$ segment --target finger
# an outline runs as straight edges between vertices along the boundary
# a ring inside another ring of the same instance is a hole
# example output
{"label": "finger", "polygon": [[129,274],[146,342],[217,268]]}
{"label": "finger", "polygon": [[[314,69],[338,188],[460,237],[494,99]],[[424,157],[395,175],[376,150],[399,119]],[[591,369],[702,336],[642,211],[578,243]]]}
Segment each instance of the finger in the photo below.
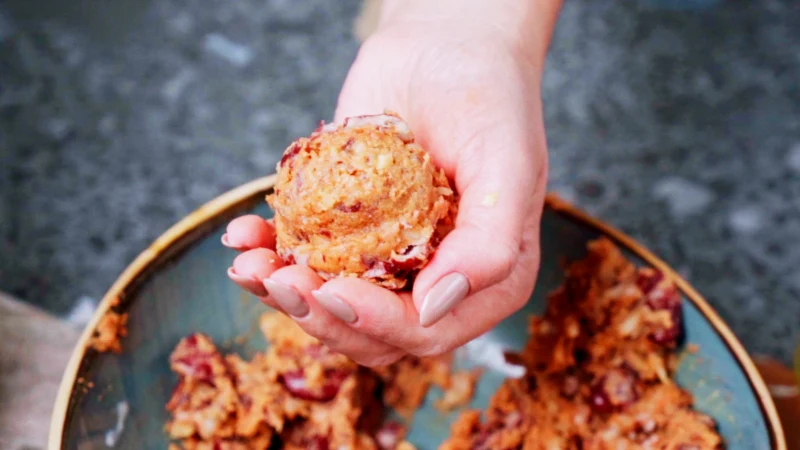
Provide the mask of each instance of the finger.
{"label": "finger", "polygon": [[[427,326],[434,324],[469,295],[477,293],[506,279],[513,272],[518,260],[524,222],[532,208],[535,191],[542,183],[546,169],[546,157],[534,157],[523,132],[513,133],[514,129],[525,130],[519,124],[511,127],[490,123],[464,143],[456,172],[456,180],[461,197],[455,229],[442,241],[430,263],[424,268],[416,279],[413,291],[414,302],[420,312],[420,324]],[[497,148],[506,148],[505,157],[496,157],[489,152]]]}
{"label": "finger", "polygon": [[333,350],[346,355],[358,363],[367,366],[373,366],[389,364],[402,356],[403,352],[398,349],[370,337],[352,328],[326,310],[314,299],[312,292],[323,284],[323,280],[308,267],[297,265],[291,265],[278,270],[264,283],[270,295],[299,325],[305,331]]}
{"label": "finger", "polygon": [[[344,324],[348,324],[350,328],[379,341],[414,354],[433,352],[449,348],[447,333],[434,336],[433,330],[422,328],[419,324],[419,317],[408,293],[395,293],[366,281],[354,278],[338,278],[328,282],[312,293],[318,304],[340,320]],[[431,342],[436,342],[435,348],[431,348]]]}
{"label": "finger", "polygon": [[275,248],[275,232],[274,227],[271,223],[256,215],[245,215],[232,220],[227,226],[226,233],[222,235],[221,242],[227,247],[240,251],[244,251],[257,248]]}
{"label": "finger", "polygon": [[262,297],[266,296],[267,292],[263,285],[263,280],[268,278],[277,270],[284,266],[284,262],[274,251],[263,248],[256,248],[240,254],[234,259],[233,264],[228,270],[228,275],[231,280],[247,291],[257,296]]}
{"label": "finger", "polygon": [[520,255],[520,262],[504,282],[466,298],[454,311],[430,327],[422,327],[419,323],[419,316],[408,293],[397,294],[362,280],[351,278],[343,278],[331,280],[312,293],[319,304],[354,329],[392,346],[400,348],[418,356],[432,356],[442,354],[462,345],[487,331],[524,305],[529,297],[536,279],[539,263],[538,219],[531,214],[526,223],[523,239],[524,252]]}

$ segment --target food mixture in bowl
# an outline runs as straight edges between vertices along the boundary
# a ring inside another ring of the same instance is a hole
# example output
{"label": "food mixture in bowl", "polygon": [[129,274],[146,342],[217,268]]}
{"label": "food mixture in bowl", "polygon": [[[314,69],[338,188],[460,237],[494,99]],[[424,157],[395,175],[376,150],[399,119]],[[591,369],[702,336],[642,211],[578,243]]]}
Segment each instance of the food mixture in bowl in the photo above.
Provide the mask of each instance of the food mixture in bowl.
{"label": "food mixture in bowl", "polygon": [[[530,319],[530,340],[522,353],[508,356],[510,362],[525,366],[527,374],[520,379],[508,379],[494,395],[485,411],[464,411],[454,423],[450,438],[440,445],[440,450],[522,450],[555,449],[582,450],[629,449],[700,450],[724,448],[712,418],[692,409],[692,397],[671,379],[677,360],[676,351],[681,335],[681,297],[675,285],[655,269],[635,267],[605,238],[590,243],[586,259],[568,265],[564,284],[550,295],[544,315]],[[281,314],[266,314],[260,322],[271,347],[248,362],[235,355],[223,357],[207,337],[197,333],[182,340],[171,356],[171,366],[180,380],[167,407],[173,416],[165,430],[185,449],[388,449],[407,450],[415,447],[403,439],[405,428],[401,423],[385,420],[387,408],[399,409],[407,418],[418,407],[432,384],[446,389],[441,407],[454,408],[467,404],[474,391],[477,372],[451,373],[451,356],[423,359],[408,357],[389,367],[368,370],[330,351]]]}
{"label": "food mixture in bowl", "polygon": [[267,198],[274,211],[278,254],[287,261],[310,266],[325,280],[340,276],[360,277],[392,290],[406,287],[409,278],[427,263],[439,242],[453,226],[457,207],[456,195],[443,171],[435,166],[429,153],[418,144],[407,124],[396,114],[389,112],[385,114],[347,118],[342,124],[321,125],[310,137],[298,139],[285,152],[278,166],[278,177],[273,194]]}
{"label": "food mixture in bowl", "polygon": [[279,313],[265,313],[259,323],[271,347],[248,362],[236,355],[222,356],[210,339],[202,334],[195,334],[182,339],[171,355],[170,365],[180,380],[167,406],[173,418],[165,427],[171,438],[180,441],[180,448],[188,450],[264,450],[269,448],[326,450],[331,449],[376,450],[390,449],[405,450],[415,448],[404,440],[405,427],[398,422],[386,419],[387,406],[408,419],[421,404],[432,384],[446,391],[439,406],[445,410],[465,405],[472,396],[479,373],[475,371],[451,372],[451,355],[422,359],[409,356],[390,366],[373,369],[360,367],[346,357],[332,352],[304,332],[289,318]]}

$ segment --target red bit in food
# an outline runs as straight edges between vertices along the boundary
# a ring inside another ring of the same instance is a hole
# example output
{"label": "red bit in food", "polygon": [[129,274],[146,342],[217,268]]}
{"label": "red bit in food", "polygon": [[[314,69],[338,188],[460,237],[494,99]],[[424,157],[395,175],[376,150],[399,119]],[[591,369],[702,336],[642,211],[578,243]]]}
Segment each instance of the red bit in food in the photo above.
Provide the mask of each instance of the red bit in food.
{"label": "red bit in food", "polygon": [[643,268],[638,271],[636,283],[637,285],[642,291],[646,295],[655,288],[658,284],[664,278],[662,272],[653,269],[647,268]]}
{"label": "red bit in food", "polygon": [[282,167],[291,160],[300,152],[302,148],[299,144],[295,143],[286,150],[283,155],[280,161],[280,166]]}
{"label": "red bit in food", "polygon": [[402,425],[396,422],[387,422],[376,432],[375,439],[378,446],[381,450],[394,450],[399,443],[403,440],[406,430]]}
{"label": "red bit in food", "polygon": [[341,204],[336,206],[336,209],[346,213],[355,213],[360,211],[363,205],[359,202],[357,202],[351,205],[345,205]]}
{"label": "red bit in food", "polygon": [[407,258],[409,259],[399,260],[395,259],[387,262],[382,263],[383,266],[386,273],[392,275],[404,272],[413,270],[417,268],[424,263],[422,260],[417,258]]}
{"label": "red bit in food", "polygon": [[324,402],[333,399],[337,394],[343,382],[351,373],[339,370],[332,370],[326,371],[324,383],[321,388],[315,389],[308,386],[303,369],[287,372],[281,375],[281,380],[285,388],[294,396],[301,399],[307,400]]}
{"label": "red bit in food", "polygon": [[173,370],[179,375],[189,379],[208,383],[212,383],[213,377],[224,372],[224,364],[216,349],[207,337],[197,334],[193,334],[181,341],[176,349],[171,356],[170,361]]}
{"label": "red bit in food", "polygon": [[591,391],[590,403],[594,411],[603,414],[610,413],[623,408],[635,402],[638,398],[637,387],[637,377],[632,370],[625,368],[615,368],[610,370],[593,385]]}
{"label": "red bit in food", "polygon": [[307,441],[305,445],[308,450],[329,450],[329,442],[327,437],[321,436],[316,436]]}
{"label": "red bit in food", "polygon": [[645,295],[648,306],[652,309],[658,311],[666,311],[670,314],[671,326],[657,329],[652,332],[650,336],[653,341],[658,344],[668,346],[675,345],[682,334],[681,295],[673,283],[665,278],[661,272],[649,268],[639,269],[637,284],[642,290]]}

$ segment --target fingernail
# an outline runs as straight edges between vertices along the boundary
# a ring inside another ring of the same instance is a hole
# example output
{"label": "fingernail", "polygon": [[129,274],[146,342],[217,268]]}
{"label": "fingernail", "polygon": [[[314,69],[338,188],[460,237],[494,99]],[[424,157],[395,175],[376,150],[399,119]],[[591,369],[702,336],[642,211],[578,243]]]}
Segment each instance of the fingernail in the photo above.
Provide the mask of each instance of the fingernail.
{"label": "fingernail", "polygon": [[308,304],[303,299],[299,292],[292,287],[283,284],[270,279],[265,279],[263,283],[270,295],[281,307],[285,312],[294,317],[299,318],[305,317],[310,311]]}
{"label": "fingernail", "polygon": [[235,245],[230,242],[227,233],[224,233],[221,238],[221,242],[224,246],[232,249],[239,250],[240,246]]}
{"label": "fingernail", "polygon": [[347,323],[353,323],[357,320],[357,316],[353,309],[348,304],[338,297],[332,294],[316,290],[311,292],[311,294],[323,308],[341,320]]}
{"label": "fingernail", "polygon": [[267,291],[262,282],[254,278],[242,276],[235,272],[234,268],[230,267],[227,271],[229,278],[242,288],[257,296],[262,297],[267,295]]}
{"label": "fingernail", "polygon": [[420,325],[424,327],[430,326],[436,323],[466,297],[470,289],[469,282],[465,276],[459,273],[451,273],[439,280],[428,293],[423,302],[420,313]]}

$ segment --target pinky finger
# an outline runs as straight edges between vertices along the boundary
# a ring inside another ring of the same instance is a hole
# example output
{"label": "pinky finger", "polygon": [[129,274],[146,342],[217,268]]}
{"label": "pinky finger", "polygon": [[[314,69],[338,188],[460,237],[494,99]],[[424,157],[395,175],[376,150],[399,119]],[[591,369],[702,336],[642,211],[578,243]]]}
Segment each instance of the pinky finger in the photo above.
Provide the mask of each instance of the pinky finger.
{"label": "pinky finger", "polygon": [[262,248],[275,249],[275,231],[274,226],[271,222],[256,215],[246,215],[233,219],[227,226],[226,232],[221,239],[222,244],[230,248],[240,251],[244,251],[257,248]]}

